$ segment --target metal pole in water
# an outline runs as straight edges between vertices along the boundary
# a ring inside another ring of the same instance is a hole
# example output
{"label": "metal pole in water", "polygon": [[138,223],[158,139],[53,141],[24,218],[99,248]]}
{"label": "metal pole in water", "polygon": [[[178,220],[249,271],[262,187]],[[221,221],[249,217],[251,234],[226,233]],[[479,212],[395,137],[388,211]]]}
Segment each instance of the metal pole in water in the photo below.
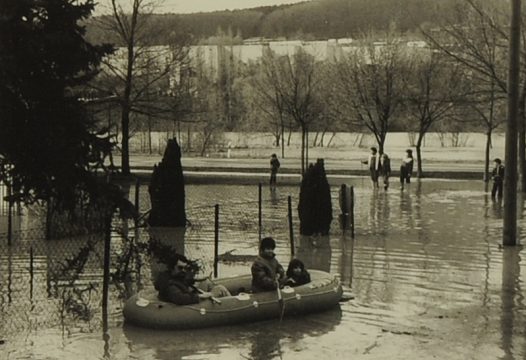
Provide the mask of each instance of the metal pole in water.
{"label": "metal pole in water", "polygon": [[295,253],[294,234],[293,228],[292,211],[292,202],[290,194],[288,197],[288,215],[289,229],[290,245],[291,253],[291,257],[294,257]]}
{"label": "metal pole in water", "polygon": [[139,212],[140,206],[139,200],[140,196],[140,180],[141,179],[137,178],[135,184],[135,200],[134,205],[135,203],[135,209],[138,215]]}
{"label": "metal pole in water", "polygon": [[111,215],[106,222],[105,236],[104,241],[103,269],[103,287],[102,308],[103,312],[107,311],[108,303],[109,282],[110,276],[110,260],[111,238]]}
{"label": "metal pole in water", "polygon": [[217,203],[215,206],[215,215],[214,242],[214,261],[213,265],[214,277],[218,277],[218,270],[219,242],[219,206]]}
{"label": "metal pole in water", "polygon": [[29,266],[30,280],[30,300],[34,299],[33,298],[33,294],[34,270],[34,259],[33,248],[31,245],[30,250],[30,262]]}
{"label": "metal pole in water", "polygon": [[507,123],[506,127],[505,150],[505,159],[506,169],[504,179],[504,203],[503,226],[503,245],[516,245],[517,233],[517,150],[519,111],[520,51],[520,42],[521,0],[511,0],[511,18],[509,48],[508,91]]}
{"label": "metal pole in water", "polygon": [[348,224],[347,223],[347,218],[349,210],[347,207],[347,188],[346,184],[342,184],[341,186],[340,193],[340,199],[341,219],[341,226],[344,233],[346,229]]}
{"label": "metal pole in water", "polygon": [[350,191],[350,208],[351,236],[353,239],[355,236],[355,226],[354,207],[355,199],[354,192],[354,188],[355,187],[351,186]]}
{"label": "metal pole in water", "polygon": [[12,192],[11,186],[9,184],[7,188],[8,194],[8,246],[11,246],[12,242],[12,226],[13,206],[13,202],[11,198]]}
{"label": "metal pole in water", "polygon": [[263,184],[259,183],[258,188],[258,224],[259,238],[261,241],[262,233],[262,185]]}

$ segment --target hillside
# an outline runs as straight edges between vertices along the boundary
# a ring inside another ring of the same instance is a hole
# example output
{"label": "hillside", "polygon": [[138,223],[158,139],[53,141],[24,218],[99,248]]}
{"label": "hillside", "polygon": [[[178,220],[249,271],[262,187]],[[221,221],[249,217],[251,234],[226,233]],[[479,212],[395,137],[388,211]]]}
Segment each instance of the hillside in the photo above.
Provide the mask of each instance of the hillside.
{"label": "hillside", "polygon": [[[254,37],[279,38],[312,40],[319,39],[354,37],[365,31],[385,29],[394,21],[402,31],[411,33],[417,30],[419,26],[426,24],[436,24],[440,17],[446,16],[451,13],[457,0],[313,0],[300,3],[276,6],[268,6],[242,10],[187,14],[156,14],[152,22],[156,27],[155,35],[151,40],[151,45],[167,44],[171,33],[187,33],[191,35],[193,44],[206,39],[222,31],[236,35],[243,39]],[[88,24],[87,35],[89,40],[96,43],[103,42],[116,42],[94,27],[92,19]]]}

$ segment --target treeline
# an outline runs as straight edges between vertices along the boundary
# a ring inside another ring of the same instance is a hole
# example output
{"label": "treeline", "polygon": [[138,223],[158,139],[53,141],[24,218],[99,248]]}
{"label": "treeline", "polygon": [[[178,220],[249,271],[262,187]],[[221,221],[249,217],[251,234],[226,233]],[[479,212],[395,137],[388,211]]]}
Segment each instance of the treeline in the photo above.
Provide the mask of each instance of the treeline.
{"label": "treeline", "polygon": [[[191,35],[193,43],[198,43],[215,35],[220,31],[229,32],[243,39],[257,37],[311,40],[334,38],[357,37],[364,32],[371,30],[386,30],[393,21],[401,31],[408,33],[416,32],[420,26],[435,25],[438,18],[445,17],[454,12],[456,0],[314,0],[295,4],[260,7],[242,10],[187,14],[155,14],[152,22],[161,30],[149,39],[150,45],[160,45],[169,44],[174,33],[183,33]],[[121,45],[118,40],[109,38],[105,32],[93,25],[94,19],[88,23],[87,38],[94,43],[111,42]]]}

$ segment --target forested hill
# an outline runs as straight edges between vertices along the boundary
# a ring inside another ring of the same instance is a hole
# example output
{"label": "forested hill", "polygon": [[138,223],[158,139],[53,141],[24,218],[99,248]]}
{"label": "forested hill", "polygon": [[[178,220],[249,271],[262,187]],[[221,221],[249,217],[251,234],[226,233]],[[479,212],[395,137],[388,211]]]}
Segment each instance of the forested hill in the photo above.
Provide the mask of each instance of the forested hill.
{"label": "forested hill", "polygon": [[[355,37],[363,31],[385,29],[394,21],[402,31],[414,32],[421,24],[434,24],[438,17],[448,14],[453,11],[456,0],[313,0],[300,3],[276,6],[259,7],[250,9],[189,14],[156,14],[153,23],[161,25],[162,31],[156,31],[151,44],[167,44],[171,32],[186,32],[191,34],[194,43],[218,34],[218,30],[236,35],[243,39],[257,37],[313,40],[320,39]],[[94,28],[90,23],[88,27],[88,38],[93,42],[110,41],[107,36]]]}

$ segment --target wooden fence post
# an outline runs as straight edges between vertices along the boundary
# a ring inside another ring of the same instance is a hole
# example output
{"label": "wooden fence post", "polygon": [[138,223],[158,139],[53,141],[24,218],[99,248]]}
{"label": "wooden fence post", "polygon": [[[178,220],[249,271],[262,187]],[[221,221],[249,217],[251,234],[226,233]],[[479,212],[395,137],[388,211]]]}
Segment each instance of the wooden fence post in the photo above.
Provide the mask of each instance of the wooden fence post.
{"label": "wooden fence post", "polygon": [[214,225],[215,223],[214,234],[214,261],[213,265],[214,277],[217,278],[218,276],[218,267],[219,245],[219,206],[217,203],[215,206],[215,218]]}

